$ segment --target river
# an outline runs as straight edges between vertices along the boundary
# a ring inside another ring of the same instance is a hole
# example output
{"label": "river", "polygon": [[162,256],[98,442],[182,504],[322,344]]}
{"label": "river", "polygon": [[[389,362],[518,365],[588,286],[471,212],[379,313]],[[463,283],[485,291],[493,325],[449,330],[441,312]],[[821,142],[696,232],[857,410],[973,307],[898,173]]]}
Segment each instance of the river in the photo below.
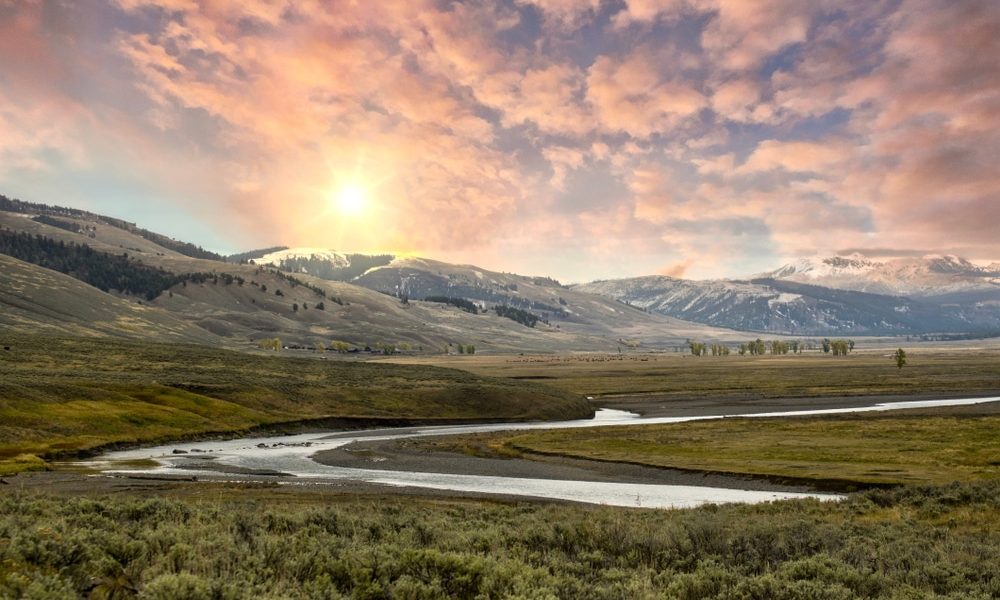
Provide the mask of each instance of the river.
{"label": "river", "polygon": [[[267,479],[285,485],[325,485],[355,482],[454,491],[542,498],[618,506],[672,508],[692,507],[707,503],[743,502],[754,503],[794,498],[840,499],[838,495],[814,493],[763,491],[716,487],[560,480],[351,468],[322,465],[311,458],[315,453],[358,442],[444,435],[508,431],[653,424],[736,417],[770,417],[839,414],[919,408],[958,406],[1000,401],[1000,397],[943,400],[920,400],[812,410],[647,418],[625,411],[600,409],[593,419],[572,421],[438,426],[302,434],[270,437],[258,437],[219,441],[180,443],[108,453],[88,462],[110,474],[178,475],[247,480]],[[121,467],[121,462],[134,460],[153,459],[159,466],[139,469]]]}

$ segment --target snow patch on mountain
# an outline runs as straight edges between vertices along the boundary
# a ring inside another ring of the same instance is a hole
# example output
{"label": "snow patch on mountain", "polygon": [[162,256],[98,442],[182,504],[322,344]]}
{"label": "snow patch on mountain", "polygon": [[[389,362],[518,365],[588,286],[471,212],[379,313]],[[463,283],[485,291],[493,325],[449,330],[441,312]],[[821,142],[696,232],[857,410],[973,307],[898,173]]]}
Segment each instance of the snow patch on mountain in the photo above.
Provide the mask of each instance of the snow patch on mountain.
{"label": "snow patch on mountain", "polygon": [[350,261],[346,254],[334,251],[324,248],[316,248],[301,247],[297,248],[292,248],[267,254],[260,258],[254,260],[258,264],[268,264],[280,267],[284,262],[294,259],[305,259],[320,260],[328,262],[331,266],[338,267],[346,267],[350,265]]}

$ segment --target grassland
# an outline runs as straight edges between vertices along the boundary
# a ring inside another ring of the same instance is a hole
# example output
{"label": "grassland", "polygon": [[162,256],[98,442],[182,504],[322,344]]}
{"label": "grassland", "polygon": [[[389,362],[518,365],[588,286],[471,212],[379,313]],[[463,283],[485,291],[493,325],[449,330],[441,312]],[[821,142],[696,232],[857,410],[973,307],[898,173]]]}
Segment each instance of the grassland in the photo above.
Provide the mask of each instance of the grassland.
{"label": "grassland", "polygon": [[697,357],[679,353],[605,355],[425,357],[393,359],[411,364],[446,365],[484,375],[540,382],[572,392],[598,397],[602,396],[654,394],[665,400],[706,398],[762,398],[976,393],[1000,391],[1000,348],[979,349],[907,348],[908,364],[901,370],[896,368],[887,351],[863,351],[863,341],[858,351],[842,358],[817,353],[779,356],[757,356]]}
{"label": "grassland", "polygon": [[0,335],[0,368],[0,473],[46,466],[38,457],[82,451],[111,443],[151,442],[202,435],[213,432],[240,432],[258,426],[293,421],[334,417],[402,419],[559,419],[586,416],[591,412],[583,398],[560,390],[435,367],[363,363],[253,355],[192,345],[177,345],[96,339]]}
{"label": "grassland", "polygon": [[279,490],[199,485],[174,492],[182,497],[63,498],[0,490],[0,597],[62,599],[86,597],[207,600],[249,598],[444,598],[705,599],[994,598],[1000,595],[1000,574],[988,565],[1000,565],[1000,483],[872,491],[841,502],[793,501],[757,506],[731,505],[676,511],[629,510],[565,505],[484,503],[476,501],[290,494]]}
{"label": "grassland", "polygon": [[[937,484],[1000,479],[1000,414],[950,416],[938,414],[884,415],[866,414],[822,417],[727,419],[660,425],[555,430],[523,433],[468,436],[423,440],[421,445],[439,450],[455,450],[478,455],[519,456],[558,456],[710,472],[764,476],[846,486],[880,484]],[[996,412],[994,407],[982,410]]]}

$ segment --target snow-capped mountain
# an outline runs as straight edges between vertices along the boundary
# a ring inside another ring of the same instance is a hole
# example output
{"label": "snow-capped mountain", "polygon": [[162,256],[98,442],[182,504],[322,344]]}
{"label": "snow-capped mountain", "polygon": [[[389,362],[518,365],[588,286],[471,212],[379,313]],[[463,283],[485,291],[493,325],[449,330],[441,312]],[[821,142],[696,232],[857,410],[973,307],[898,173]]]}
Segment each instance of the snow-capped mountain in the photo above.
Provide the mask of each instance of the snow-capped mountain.
{"label": "snow-capped mountain", "polygon": [[968,322],[950,313],[942,313],[917,301],[906,298],[827,288],[777,280],[732,281],[728,280],[693,281],[661,276],[649,276],[621,280],[601,281],[574,286],[576,290],[614,298],[637,308],[686,320],[743,330],[816,335],[855,334],[894,334],[924,331],[953,331],[968,328]]}
{"label": "snow-capped mountain", "polygon": [[415,257],[344,253],[322,248],[274,248],[240,255],[260,265],[272,265],[286,272],[304,273],[414,300],[435,297],[462,298],[483,307],[501,304],[526,310],[554,323],[585,327],[598,322],[613,321],[622,327],[630,311],[610,299],[649,313],[717,327],[767,332],[824,335],[907,334],[911,333],[992,331],[1000,329],[1000,278],[992,267],[980,267],[954,256],[930,256],[918,259],[873,260],[859,255],[804,259],[744,280],[695,281],[656,276],[588,283],[568,288],[553,280],[493,272],[469,265],[456,265]]}
{"label": "snow-capped mountain", "polygon": [[963,258],[951,255],[930,255],[920,258],[898,258],[881,261],[869,259],[858,254],[847,256],[821,257],[799,259],[772,271],[755,275],[751,279],[770,279],[796,282],[839,289],[903,296],[930,297],[972,292],[1000,292],[1000,265],[995,264],[987,267],[980,267]]}
{"label": "snow-capped mountain", "polygon": [[594,282],[575,286],[577,290],[606,296],[645,310],[678,318],[716,326],[771,332],[814,334],[879,334],[993,331],[1000,329],[1000,272],[995,265],[981,267],[956,256],[933,256],[879,261],[856,255],[798,260],[771,271],[740,280],[695,281],[656,276]]}

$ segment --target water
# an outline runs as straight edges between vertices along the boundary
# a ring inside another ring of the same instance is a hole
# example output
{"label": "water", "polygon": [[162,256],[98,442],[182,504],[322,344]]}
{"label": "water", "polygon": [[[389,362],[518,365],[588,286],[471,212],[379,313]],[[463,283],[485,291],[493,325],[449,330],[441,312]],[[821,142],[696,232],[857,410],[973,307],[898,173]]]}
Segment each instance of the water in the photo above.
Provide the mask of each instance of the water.
{"label": "water", "polygon": [[[194,472],[183,465],[197,462],[203,466],[196,473],[225,478],[248,479],[246,474],[234,475],[223,470],[278,472],[287,476],[266,478],[287,485],[329,484],[359,482],[431,489],[534,497],[619,506],[678,508],[696,506],[707,503],[739,502],[754,503],[794,498],[840,499],[837,495],[812,493],[772,492],[712,487],[555,480],[349,468],[323,465],[309,458],[317,452],[340,447],[354,442],[469,433],[670,423],[731,417],[770,417],[839,414],[918,408],[959,406],[1000,401],[1000,397],[879,403],[858,407],[743,414],[737,413],[700,416],[646,418],[624,411],[605,409],[598,411],[594,419],[544,423],[518,423],[438,426],[303,434],[265,438],[246,438],[224,441],[181,443],[109,453],[89,462],[111,473],[143,473],[169,475],[190,475]],[[115,468],[119,460],[153,459],[160,465],[154,468],[123,471]],[[174,450],[182,450],[187,454],[174,454]],[[220,471],[212,470],[213,465],[220,465]]]}

